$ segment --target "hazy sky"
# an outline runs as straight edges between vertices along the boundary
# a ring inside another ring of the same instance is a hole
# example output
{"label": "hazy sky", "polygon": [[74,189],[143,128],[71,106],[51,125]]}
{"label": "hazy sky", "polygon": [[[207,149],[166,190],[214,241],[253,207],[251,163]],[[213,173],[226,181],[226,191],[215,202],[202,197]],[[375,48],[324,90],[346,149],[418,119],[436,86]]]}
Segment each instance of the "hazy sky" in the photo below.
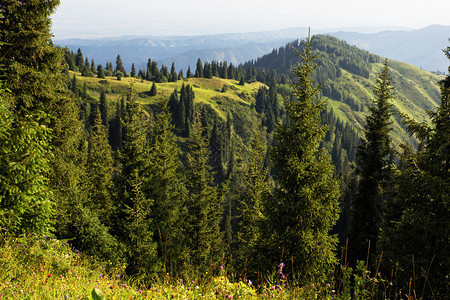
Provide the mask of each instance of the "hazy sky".
{"label": "hazy sky", "polygon": [[192,35],[274,30],[292,27],[310,27],[314,29],[371,26],[396,26],[414,28],[420,28],[433,24],[450,25],[450,0],[378,0],[374,1],[354,0],[240,0],[217,1],[211,0],[194,0],[188,1],[172,0],[61,0],[61,4],[53,18],[53,32],[56,38],[117,36],[126,35],[150,35],[154,36],[171,35]]}

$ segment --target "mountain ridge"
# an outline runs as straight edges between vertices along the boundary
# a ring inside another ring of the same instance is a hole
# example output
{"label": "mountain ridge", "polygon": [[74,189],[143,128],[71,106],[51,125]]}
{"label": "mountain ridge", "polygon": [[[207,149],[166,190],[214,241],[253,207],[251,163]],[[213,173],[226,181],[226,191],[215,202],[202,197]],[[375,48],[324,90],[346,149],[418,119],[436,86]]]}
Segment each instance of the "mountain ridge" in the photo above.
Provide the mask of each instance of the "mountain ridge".
{"label": "mountain ridge", "polygon": [[[74,51],[81,47],[84,55],[98,62],[114,61],[119,53],[126,67],[130,68],[133,62],[138,67],[146,63],[148,58],[168,65],[174,62],[178,69],[186,70],[188,66],[194,67],[198,58],[204,60],[223,60],[236,65],[259,57],[270,51],[294,40],[307,36],[308,30],[305,26],[271,31],[220,34],[215,35],[181,36],[126,36],[110,38],[86,39],[73,39],[55,40],[54,43]],[[429,71],[447,72],[447,61],[440,51],[447,46],[450,30],[450,26],[444,25],[431,25],[420,29],[406,30],[386,30],[374,33],[362,33],[347,31],[334,31],[330,29],[318,30],[312,30],[314,34],[327,34],[344,40],[352,44],[384,57],[406,62]]]}

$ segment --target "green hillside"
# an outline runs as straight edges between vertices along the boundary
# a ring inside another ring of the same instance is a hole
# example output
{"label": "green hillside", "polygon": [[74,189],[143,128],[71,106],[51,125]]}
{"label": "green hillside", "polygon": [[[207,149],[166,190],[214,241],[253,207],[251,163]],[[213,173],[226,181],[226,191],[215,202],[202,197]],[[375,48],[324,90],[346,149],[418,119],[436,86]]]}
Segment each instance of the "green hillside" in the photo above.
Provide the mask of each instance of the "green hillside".
{"label": "green hillside", "polygon": [[[342,121],[348,122],[361,133],[365,112],[367,112],[367,106],[374,97],[372,90],[375,85],[378,72],[380,72],[384,58],[360,49],[336,38],[329,36],[319,35],[313,37],[313,46],[319,67],[314,79],[321,84],[323,95],[329,99],[328,105]],[[437,83],[445,77],[422,70],[412,65],[398,61],[388,60],[392,83],[395,89],[394,96],[394,110],[408,115],[421,122],[427,119],[426,110],[434,110],[440,102],[440,91]],[[266,73],[274,70],[280,75],[292,78],[291,66],[296,65],[299,61],[295,51],[302,52],[303,42],[295,41],[252,62],[245,64],[244,68],[259,70]],[[399,117],[394,117],[393,141],[396,145],[405,142],[413,145],[417,142],[406,133]]]}
{"label": "green hillside", "polygon": [[[260,116],[251,108],[255,103],[255,97],[259,88],[266,85],[257,81],[242,85],[236,80],[215,77],[211,79],[201,78],[186,78],[177,82],[157,83],[157,95],[153,97],[148,96],[153,82],[136,78],[124,77],[119,81],[114,77],[108,77],[104,79],[89,77],[83,77],[78,74],[77,78],[82,87],[85,82],[93,101],[99,98],[101,87],[105,88],[110,104],[121,98],[125,90],[132,84],[143,104],[151,104],[162,98],[168,99],[175,88],[179,90],[183,83],[192,85],[195,93],[195,102],[209,105],[224,121],[229,113],[240,118],[252,119],[254,123]],[[426,110],[433,110],[439,105],[439,88],[437,83],[443,77],[420,69],[409,64],[396,61],[389,61],[392,83],[395,88],[395,97],[393,105],[395,110],[408,115],[420,122],[427,120]],[[375,85],[377,74],[382,68],[381,62],[370,64],[372,70],[367,78],[354,74],[341,68],[341,76],[332,80],[328,79],[323,84],[325,88],[331,85],[339,91],[336,96],[333,92],[323,98],[327,100],[328,110],[333,109],[334,115],[342,122],[351,124],[354,129],[360,134],[364,123],[364,115],[367,111],[367,106],[374,97],[372,89]],[[407,133],[398,116],[394,116],[393,125],[393,144],[407,143],[411,145],[416,145],[416,140]],[[290,90],[289,84],[279,85],[279,89]],[[251,128],[240,128],[240,130],[247,131]],[[280,104],[283,96],[279,95]],[[241,123],[242,126],[251,126],[251,124],[245,125]],[[246,116],[242,116],[245,111]],[[323,94],[327,94],[325,90]]]}
{"label": "green hillside", "polygon": [[[426,110],[435,110],[439,104],[440,100],[438,81],[442,79],[441,77],[408,64],[396,61],[389,61],[392,83],[395,88],[393,106],[395,111],[409,115],[419,122],[428,121]],[[340,119],[351,123],[360,132],[364,123],[364,114],[367,113],[367,106],[374,97],[373,90],[378,72],[382,69],[382,63],[374,63],[372,66],[372,71],[367,79],[361,76],[355,75],[345,70],[342,70],[342,75],[337,81],[340,87],[347,92],[348,98],[354,100],[362,109],[356,110],[352,108],[353,105],[342,100],[338,100],[332,97],[328,97],[328,107],[333,109],[336,114]],[[417,142],[407,133],[400,117],[394,115],[392,136],[395,146],[405,142],[413,145]]]}

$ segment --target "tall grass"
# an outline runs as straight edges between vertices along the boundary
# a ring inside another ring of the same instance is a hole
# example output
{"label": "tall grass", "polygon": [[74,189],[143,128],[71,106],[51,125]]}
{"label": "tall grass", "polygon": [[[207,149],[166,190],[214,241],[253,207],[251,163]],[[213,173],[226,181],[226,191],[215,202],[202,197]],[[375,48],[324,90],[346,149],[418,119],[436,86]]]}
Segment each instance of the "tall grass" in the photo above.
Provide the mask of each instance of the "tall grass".
{"label": "tall grass", "polygon": [[47,237],[30,235],[17,238],[0,236],[0,299],[416,299],[414,291],[410,290],[402,294],[395,290],[391,281],[382,279],[378,273],[371,277],[365,262],[360,262],[355,271],[344,264],[336,264],[334,277],[324,283],[312,282],[303,286],[297,286],[291,283],[285,275],[282,264],[274,268],[273,273],[262,277],[259,284],[245,278],[245,274],[231,274],[222,267],[207,274],[198,274],[182,279],[173,277],[168,274],[161,274],[153,283],[140,282],[124,273],[126,265],[114,265],[109,262],[100,263],[72,248],[69,242]]}

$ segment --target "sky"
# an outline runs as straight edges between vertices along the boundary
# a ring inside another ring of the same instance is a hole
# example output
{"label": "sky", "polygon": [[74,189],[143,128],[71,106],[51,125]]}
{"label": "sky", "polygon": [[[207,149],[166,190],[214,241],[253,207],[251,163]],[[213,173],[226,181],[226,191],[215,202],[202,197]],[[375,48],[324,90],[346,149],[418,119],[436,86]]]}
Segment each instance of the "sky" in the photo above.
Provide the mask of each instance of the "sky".
{"label": "sky", "polygon": [[354,27],[399,27],[417,29],[433,24],[450,25],[450,0],[378,0],[374,1],[352,0],[231,0],[224,1],[204,0],[84,0],[61,0],[61,4],[52,18],[53,22],[52,31],[56,39],[111,37],[129,35],[165,36],[170,35],[184,36],[226,33],[237,33],[276,30],[293,27],[311,27],[312,30]]}

